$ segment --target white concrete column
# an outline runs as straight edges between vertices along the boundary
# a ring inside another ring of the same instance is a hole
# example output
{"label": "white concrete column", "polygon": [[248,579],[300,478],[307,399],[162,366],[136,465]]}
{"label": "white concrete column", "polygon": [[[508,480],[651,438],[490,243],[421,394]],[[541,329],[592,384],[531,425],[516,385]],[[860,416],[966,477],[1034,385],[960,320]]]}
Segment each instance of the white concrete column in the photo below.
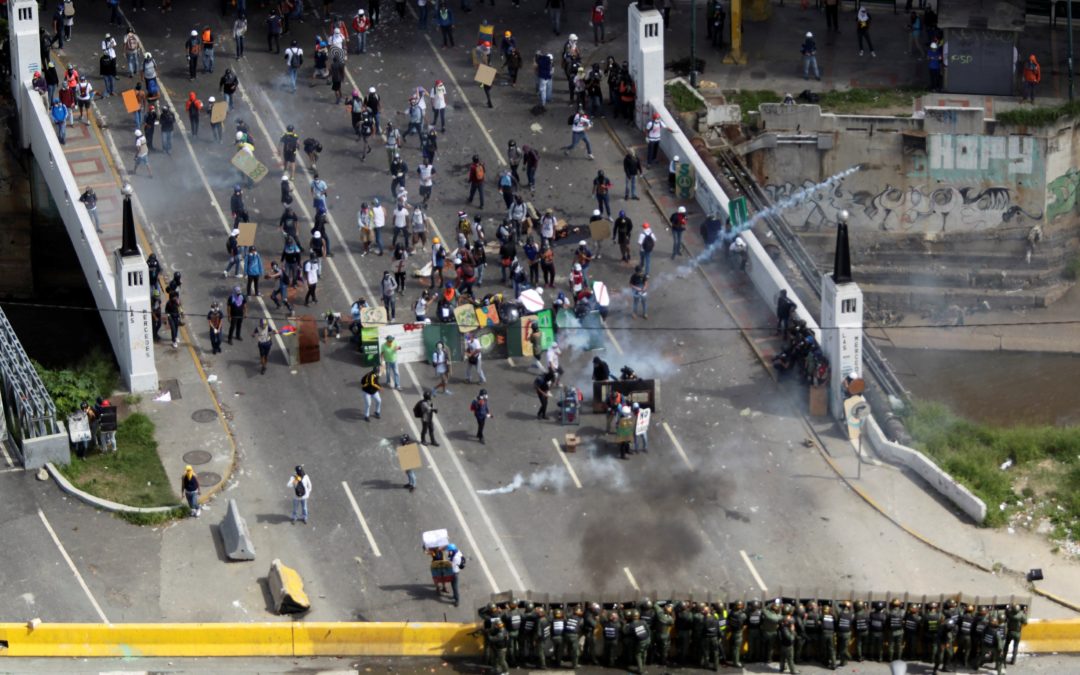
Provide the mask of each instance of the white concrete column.
{"label": "white concrete column", "polygon": [[664,31],[662,14],[656,9],[639,10],[637,3],[630,3],[628,10],[628,62],[631,75],[637,87],[637,96],[635,119],[638,127],[642,129],[651,114],[650,101],[664,101]]}
{"label": "white concrete column", "polygon": [[117,290],[117,309],[115,313],[118,338],[114,345],[128,389],[132,392],[144,392],[157,390],[158,382],[153,349],[151,308],[148,266],[136,239],[131,203],[131,185],[125,185],[123,191],[125,196],[123,205],[124,227],[123,245],[114,252],[115,286]]}
{"label": "white concrete column", "polygon": [[856,372],[861,375],[863,348],[863,296],[861,290],[855,282],[837,284],[829,273],[822,276],[821,313],[821,343],[830,364],[829,404],[831,414],[838,420],[845,420],[842,386],[843,380],[849,373]]}
{"label": "white concrete column", "polygon": [[[11,62],[11,78],[10,87],[20,113],[24,130],[27,122],[23,108],[27,101],[22,89],[23,83],[29,84],[32,80],[34,71],[43,71],[38,22],[38,6],[36,0],[8,0],[9,33]],[[23,132],[21,136],[24,149],[29,146],[29,134]]]}

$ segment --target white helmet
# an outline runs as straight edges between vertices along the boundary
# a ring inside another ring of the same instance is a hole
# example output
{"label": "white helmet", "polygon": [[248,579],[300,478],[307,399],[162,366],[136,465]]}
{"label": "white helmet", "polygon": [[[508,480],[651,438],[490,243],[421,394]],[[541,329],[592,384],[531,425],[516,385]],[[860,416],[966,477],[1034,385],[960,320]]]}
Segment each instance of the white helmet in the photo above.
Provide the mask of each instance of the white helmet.
{"label": "white helmet", "polygon": [[141,130],[136,129],[134,133],[136,138],[142,137],[143,133]]}
{"label": "white helmet", "polygon": [[581,271],[582,267],[581,267],[580,263],[575,263],[573,267],[573,270],[576,271]]}
{"label": "white helmet", "polygon": [[569,36],[569,41],[574,42],[578,41],[578,37],[576,34],[572,33]]}
{"label": "white helmet", "polygon": [[933,49],[937,49],[938,45],[936,41],[932,42],[931,41],[930,48]]}
{"label": "white helmet", "polygon": [[241,131],[237,131],[235,137],[237,142],[238,141],[243,141],[245,137],[245,134]]}
{"label": "white helmet", "polygon": [[208,102],[212,104],[213,102],[214,104],[216,100],[214,96],[210,96],[208,99]]}
{"label": "white helmet", "polygon": [[373,94],[376,93],[376,89],[374,86],[370,86],[368,91]]}
{"label": "white helmet", "polygon": [[594,209],[592,215],[595,216],[599,216],[601,215],[601,211],[598,209]]}
{"label": "white helmet", "polygon": [[678,207],[677,212],[681,214],[685,214],[686,212],[686,208],[685,206],[682,206]]}
{"label": "white helmet", "polygon": [[[587,246],[587,242],[586,240],[583,240],[579,241],[579,246],[581,247],[585,247]],[[598,209],[597,212],[598,214]]]}
{"label": "white helmet", "polygon": [[362,16],[365,14],[365,10],[361,9],[359,9],[358,12],[358,16]]}
{"label": "white helmet", "polygon": [[813,37],[813,33],[808,31],[805,36],[807,38],[811,38]]}
{"label": "white helmet", "polygon": [[192,30],[190,34],[192,37],[196,37],[198,34],[196,30]]}
{"label": "white helmet", "polygon": [[680,160],[680,158],[678,155],[674,155],[676,156],[673,156],[672,161],[677,162],[681,161]]}

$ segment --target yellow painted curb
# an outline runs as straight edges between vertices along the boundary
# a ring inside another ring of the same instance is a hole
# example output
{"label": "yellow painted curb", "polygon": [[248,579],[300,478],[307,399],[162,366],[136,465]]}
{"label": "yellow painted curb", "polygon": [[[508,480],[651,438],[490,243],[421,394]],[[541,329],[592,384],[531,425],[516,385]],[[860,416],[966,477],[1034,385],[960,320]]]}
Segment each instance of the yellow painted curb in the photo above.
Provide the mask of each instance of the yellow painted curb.
{"label": "yellow painted curb", "polygon": [[1022,633],[1021,647],[1023,651],[1034,653],[1080,653],[1080,619],[1068,619],[1066,620],[1032,620],[1024,629]]}
{"label": "yellow painted curb", "polygon": [[0,657],[186,657],[243,656],[475,656],[482,652],[478,625],[457,623],[387,622],[347,623],[267,622],[263,623],[233,623],[85,624],[41,623],[34,627],[27,624],[0,623],[0,653]]}

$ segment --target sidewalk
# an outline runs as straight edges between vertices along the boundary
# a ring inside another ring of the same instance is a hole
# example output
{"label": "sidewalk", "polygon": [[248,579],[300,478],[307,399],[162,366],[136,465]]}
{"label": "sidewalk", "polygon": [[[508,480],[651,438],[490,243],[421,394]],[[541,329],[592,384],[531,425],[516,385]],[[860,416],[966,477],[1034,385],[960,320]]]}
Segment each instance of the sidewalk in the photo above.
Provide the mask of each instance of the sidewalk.
{"label": "sidewalk", "polygon": [[[151,418],[155,425],[160,458],[180,502],[179,482],[186,465],[192,465],[199,478],[204,500],[224,486],[234,467],[235,445],[216,397],[189,339],[183,339],[183,348],[174,350],[169,347],[167,325],[161,329],[162,340],[155,344],[155,359],[158,372],[160,394],[168,393],[169,401],[155,401],[159,394],[145,394],[136,408]],[[110,252],[120,246],[122,237],[122,183],[117,168],[120,159],[113,154],[98,126],[97,104],[95,104],[94,122],[89,126],[77,123],[68,127],[64,152],[80,188],[93,187],[98,196],[98,212],[103,232],[100,236],[105,249]],[[140,221],[142,211],[134,194],[137,233],[144,254],[148,255],[153,251]],[[183,332],[200,325],[201,317],[189,315]],[[162,280],[166,278],[169,262],[163,259]]]}
{"label": "sidewalk", "polygon": [[[862,465],[860,478],[855,449],[839,432],[831,420],[819,418],[809,424],[825,447],[823,453],[834,472],[870,505],[916,538],[922,538],[941,551],[986,570],[1002,569],[1023,574],[1032,568],[1042,568],[1046,579],[1038,583],[1039,588],[1075,604],[1080,604],[1080,565],[1050,551],[1053,545],[1040,535],[1025,531],[998,530],[975,527],[916,476],[899,467],[873,460]],[[780,347],[780,341],[768,328],[775,320],[770,308],[763,303],[745,276],[731,271],[720,261],[711,261],[700,268],[760,359],[766,364]],[[647,192],[663,215],[657,214],[655,229],[666,242],[667,218],[679,206],[686,206],[690,225],[683,241],[691,254],[700,251],[704,245],[694,224],[702,222],[705,216],[696,202],[682,202],[666,191],[666,157],[645,173]],[[1074,612],[1054,602],[1022,590],[1022,580],[1018,580],[1017,595],[1032,595],[1032,614],[1041,618],[1075,617]],[[623,145],[644,156],[644,134],[619,122],[607,125]],[[612,193],[618,195],[620,186],[617,180]]]}

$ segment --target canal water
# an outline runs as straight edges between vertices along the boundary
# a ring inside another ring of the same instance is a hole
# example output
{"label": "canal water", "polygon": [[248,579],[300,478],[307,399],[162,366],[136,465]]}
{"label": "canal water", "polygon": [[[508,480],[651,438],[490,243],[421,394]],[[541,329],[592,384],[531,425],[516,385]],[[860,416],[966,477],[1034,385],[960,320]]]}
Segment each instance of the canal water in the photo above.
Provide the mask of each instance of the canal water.
{"label": "canal water", "polygon": [[914,397],[942,402],[962,417],[999,426],[1013,426],[1031,424],[1051,424],[1061,426],[1080,426],[1080,355],[1067,353],[958,351],[884,348],[883,353]]}

